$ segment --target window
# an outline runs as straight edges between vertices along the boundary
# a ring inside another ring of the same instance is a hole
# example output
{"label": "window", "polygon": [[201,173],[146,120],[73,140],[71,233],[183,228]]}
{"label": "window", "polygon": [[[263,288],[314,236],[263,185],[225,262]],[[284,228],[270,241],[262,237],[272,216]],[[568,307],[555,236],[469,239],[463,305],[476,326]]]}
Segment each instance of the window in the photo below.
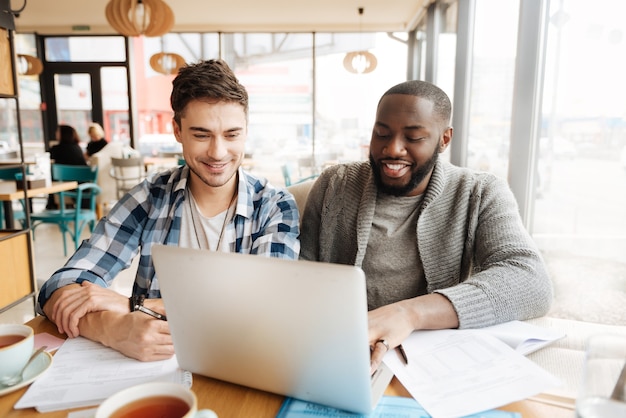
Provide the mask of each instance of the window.
{"label": "window", "polygon": [[[406,79],[407,46],[401,35],[381,33],[353,34],[318,33],[231,33],[223,34],[169,34],[161,38],[133,38],[134,56],[143,58],[136,65],[135,90],[141,93],[135,98],[139,117],[135,122],[139,137],[136,146],[144,156],[175,155],[181,152],[180,146],[173,137],[171,123],[172,114],[169,102],[173,75],[164,75],[154,72],[149,65],[149,57],[156,52],[177,52],[188,62],[221,57],[230,65],[250,95],[249,130],[246,152],[246,168],[278,185],[284,185],[283,166],[288,165],[292,168],[293,181],[317,173],[331,163],[367,159],[369,139],[378,99],[387,88]],[[378,65],[373,73],[359,75],[350,73],[343,68],[343,60],[345,53],[366,48],[377,57]]]}
{"label": "window", "polygon": [[[540,180],[536,194],[533,235],[540,245],[553,274],[571,278],[586,285],[555,289],[564,297],[593,299],[594,293],[605,289],[602,303],[618,311],[625,306],[626,260],[626,106],[626,83],[623,75],[626,71],[626,31],[623,21],[626,10],[626,3],[602,0],[592,3],[567,0],[551,3],[543,109],[542,135],[539,159]],[[582,320],[610,322],[612,318],[578,318]],[[581,313],[567,312],[575,318]]]}
{"label": "window", "polygon": [[476,4],[476,12],[471,90],[467,162],[468,167],[483,171],[489,171],[503,178],[507,177],[512,108],[519,9],[519,0],[479,0]]}

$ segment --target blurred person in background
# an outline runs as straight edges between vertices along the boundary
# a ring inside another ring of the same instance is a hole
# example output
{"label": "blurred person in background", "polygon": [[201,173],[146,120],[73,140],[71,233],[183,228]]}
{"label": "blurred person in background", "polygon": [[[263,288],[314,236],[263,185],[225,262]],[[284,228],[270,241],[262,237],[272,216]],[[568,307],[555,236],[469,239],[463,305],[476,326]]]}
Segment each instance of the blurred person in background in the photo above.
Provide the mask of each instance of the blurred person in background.
{"label": "blurred person in background", "polygon": [[106,140],[104,131],[101,125],[95,122],[90,124],[87,132],[90,139],[87,145],[85,154],[85,158],[87,159],[104,148],[109,142]]}
{"label": "blurred person in background", "polygon": [[[80,138],[77,132],[72,126],[66,125],[59,125],[57,128],[55,138],[58,142],[57,144],[50,148],[50,157],[53,164],[60,164],[85,166],[87,165],[82,148],[80,146]],[[57,209],[58,205],[54,198],[54,194],[48,195],[48,202],[45,209]]]}

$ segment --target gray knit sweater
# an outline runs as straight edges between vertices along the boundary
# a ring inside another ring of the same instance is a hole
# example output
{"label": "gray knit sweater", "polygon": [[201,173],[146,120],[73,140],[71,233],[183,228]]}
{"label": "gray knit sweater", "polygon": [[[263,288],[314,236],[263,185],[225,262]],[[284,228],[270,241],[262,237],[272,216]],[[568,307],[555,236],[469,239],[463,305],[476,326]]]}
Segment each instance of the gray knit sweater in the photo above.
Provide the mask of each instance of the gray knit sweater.
{"label": "gray knit sweater", "polygon": [[[476,328],[513,320],[523,320],[544,315],[552,303],[552,285],[538,248],[523,226],[515,199],[506,182],[489,173],[477,172],[439,161],[435,167],[423,200],[417,225],[416,237],[429,293],[436,292],[443,294],[450,300],[456,310],[461,328]],[[310,260],[361,266],[366,250],[376,203],[377,192],[369,161],[332,166],[323,172],[310,191],[302,220],[300,258]]]}

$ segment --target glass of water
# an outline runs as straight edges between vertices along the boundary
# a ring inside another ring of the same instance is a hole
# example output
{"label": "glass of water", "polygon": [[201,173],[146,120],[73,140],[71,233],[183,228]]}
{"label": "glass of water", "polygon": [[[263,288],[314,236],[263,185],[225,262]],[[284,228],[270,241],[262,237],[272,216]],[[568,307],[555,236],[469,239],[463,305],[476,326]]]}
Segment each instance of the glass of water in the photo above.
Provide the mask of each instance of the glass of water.
{"label": "glass of water", "polygon": [[578,418],[603,418],[626,417],[626,335],[608,334],[590,336],[587,344],[585,362],[579,397],[576,403],[576,413]]}

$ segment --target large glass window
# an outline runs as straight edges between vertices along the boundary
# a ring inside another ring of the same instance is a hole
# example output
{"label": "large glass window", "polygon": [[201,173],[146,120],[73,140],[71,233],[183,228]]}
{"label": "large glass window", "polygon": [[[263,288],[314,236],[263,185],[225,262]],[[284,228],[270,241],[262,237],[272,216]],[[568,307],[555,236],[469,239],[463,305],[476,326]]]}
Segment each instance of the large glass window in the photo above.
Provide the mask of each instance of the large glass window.
{"label": "large glass window", "polygon": [[512,108],[519,7],[519,0],[477,0],[476,7],[473,60],[471,84],[470,116],[468,142],[468,167],[482,171],[489,171],[503,178],[507,177]]}
{"label": "large glass window", "polygon": [[[557,288],[562,298],[583,298],[589,303],[599,291],[604,296],[596,301],[609,309],[596,310],[610,316],[613,310],[616,316],[626,305],[626,186],[626,83],[626,29],[623,18],[626,14],[626,3],[608,0],[599,0],[593,3],[577,0],[551,1],[543,108],[542,134],[539,160],[540,182],[536,197],[533,235],[540,245],[554,275],[572,278],[576,286],[564,285]],[[585,317],[585,312],[557,312],[582,320],[612,322],[612,317],[594,318]]]}
{"label": "large glass window", "polygon": [[[369,155],[369,144],[378,101],[383,93],[392,86],[406,80],[407,56],[407,34],[367,33],[354,34],[316,33],[316,107],[315,170],[319,171],[329,164],[345,161],[366,160]],[[346,53],[359,50],[367,50],[376,56],[377,66],[374,71],[362,74],[351,73],[344,68],[343,63]]]}
{"label": "large glass window", "polygon": [[127,73],[125,67],[102,67],[100,70],[102,82],[102,103],[104,119],[103,126],[109,142],[121,142],[125,145],[130,145],[130,134],[129,111]]}
{"label": "large glass window", "polygon": [[67,37],[50,37],[45,39],[45,59],[49,62],[124,62],[126,58],[124,38],[120,36],[69,36]]}
{"label": "large glass window", "polygon": [[74,127],[82,138],[85,138],[88,127],[92,120],[92,103],[91,78],[89,74],[78,74],[55,74],[54,81],[58,124],[66,124]]}
{"label": "large glass window", "polygon": [[14,99],[0,98],[0,159],[8,159],[19,158],[19,138],[18,134],[16,101]]}
{"label": "large glass window", "polygon": [[[42,114],[41,109],[42,105],[39,75],[18,75],[19,95],[19,108],[24,151],[27,158],[45,150],[44,140]],[[15,48],[17,53],[37,57],[36,39],[34,34],[15,34]]]}
{"label": "large glass window", "polygon": [[249,131],[246,149],[248,159],[247,168],[267,178],[275,184],[283,184],[283,166],[302,157],[311,154],[312,138],[313,110],[312,34],[261,33],[253,34],[225,34],[223,41],[223,55],[243,85],[247,88],[249,95]]}
{"label": "large glass window", "polygon": [[[387,88],[406,79],[406,64],[407,48],[404,34],[369,33],[365,34],[301,33],[230,33],[226,34],[169,34],[161,38],[133,38],[135,69],[135,87],[138,118],[135,122],[138,134],[137,147],[145,157],[165,157],[174,162],[181,153],[180,146],[172,136],[170,99],[172,75],[159,74],[150,68],[149,57],[158,52],[173,52],[183,56],[186,62],[221,57],[229,64],[250,95],[249,133],[244,167],[276,184],[281,185],[317,174],[325,167],[338,162],[365,159],[378,98]],[[377,68],[369,74],[353,74],[344,69],[343,62],[346,52],[368,50],[377,57]],[[153,158],[159,164],[166,162],[158,158]]]}
{"label": "large glass window", "polygon": [[[165,157],[177,163],[178,157],[182,155],[180,144],[175,140],[171,123],[172,113],[169,100],[174,75],[158,73],[150,65],[150,58],[155,54],[163,52],[179,54],[188,63],[197,62],[202,59],[218,58],[220,54],[219,47],[219,35],[214,33],[210,34],[190,33],[172,33],[159,37],[141,37],[133,38],[133,55],[134,87],[137,118],[133,121],[135,128],[135,147],[146,157]],[[169,163],[162,161],[157,161],[154,170]],[[123,130],[116,134],[123,136]]]}

